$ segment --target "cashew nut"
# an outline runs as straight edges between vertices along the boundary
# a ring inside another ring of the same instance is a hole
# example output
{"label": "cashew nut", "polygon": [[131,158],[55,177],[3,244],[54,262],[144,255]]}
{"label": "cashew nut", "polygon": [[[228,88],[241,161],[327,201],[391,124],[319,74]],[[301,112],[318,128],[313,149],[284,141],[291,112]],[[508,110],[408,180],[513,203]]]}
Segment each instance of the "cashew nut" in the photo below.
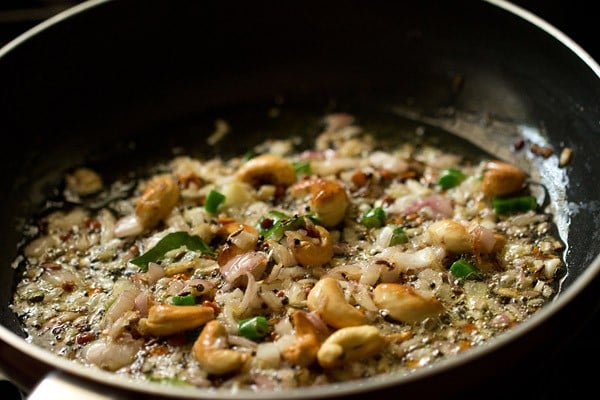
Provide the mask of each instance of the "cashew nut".
{"label": "cashew nut", "polygon": [[451,252],[458,253],[470,252],[472,248],[472,240],[471,236],[464,225],[457,221],[450,219],[444,219],[432,223],[427,229],[426,234],[427,241],[431,244],[438,245]]}
{"label": "cashew nut", "polygon": [[444,219],[432,223],[426,230],[426,239],[428,243],[442,247],[446,250],[455,253],[463,253],[486,254],[494,253],[500,251],[504,245],[506,241],[505,237],[481,226],[475,223],[466,226],[457,221],[450,219]]}
{"label": "cashew nut", "polygon": [[349,202],[345,187],[340,181],[322,178],[304,180],[294,185],[291,189],[292,196],[297,197],[304,196],[310,193],[309,204],[311,209],[315,211],[318,219],[323,226],[328,227],[332,227],[338,225],[344,218]]}
{"label": "cashew nut", "polygon": [[373,302],[381,309],[387,310],[389,316],[395,320],[407,323],[416,323],[422,321],[427,318],[436,316],[440,314],[445,310],[443,306],[435,297],[427,298],[422,296],[415,291],[412,287],[396,283],[384,283],[376,286],[373,292]]}
{"label": "cashew nut", "polygon": [[312,364],[317,358],[317,353],[320,346],[320,342],[318,336],[318,331],[307,316],[306,312],[297,309],[292,315],[292,323],[295,328],[296,340],[284,349],[281,354],[284,359],[294,365],[298,365],[302,367],[306,367]]}
{"label": "cashew nut", "polygon": [[103,186],[102,178],[94,171],[88,168],[78,168],[73,173],[66,176],[67,187],[74,192],[83,196],[99,192]]}
{"label": "cashew nut", "polygon": [[296,179],[296,173],[292,164],[288,161],[276,155],[268,154],[263,154],[251,159],[241,166],[236,173],[235,179],[251,184],[256,187],[264,184],[268,184],[288,186],[292,184]]}
{"label": "cashew nut", "polygon": [[526,175],[522,170],[515,166],[501,161],[496,160],[487,162],[484,168],[482,183],[481,187],[483,192],[487,197],[502,196],[511,194],[521,189],[526,179]]}
{"label": "cashew nut", "polygon": [[307,226],[305,230],[289,231],[285,232],[288,248],[290,249],[298,263],[303,266],[320,266],[330,261],[333,256],[333,243],[329,232],[323,227],[316,225]]}
{"label": "cashew nut", "polygon": [[176,181],[170,175],[160,175],[154,177],[148,182],[142,195],[137,201],[135,211],[137,217],[143,227],[147,229],[154,227],[163,219],[169,215],[179,200],[179,189]]}
{"label": "cashew nut", "polygon": [[325,323],[333,327],[338,328],[361,325],[365,324],[367,320],[366,316],[358,309],[354,307],[347,302],[342,288],[336,279],[327,277],[318,281],[308,294],[307,301],[307,305],[310,310],[318,313]]}
{"label": "cashew nut", "polygon": [[223,375],[238,371],[244,366],[249,359],[249,354],[235,351],[228,348],[227,332],[224,326],[218,320],[212,320],[205,325],[202,331],[194,343],[192,350],[194,356],[202,367],[208,374],[215,375]]}
{"label": "cashew nut", "polygon": [[358,361],[372,356],[380,352],[387,344],[386,340],[376,327],[368,325],[362,325],[360,326],[348,327],[340,329],[327,338],[321,346],[317,354],[317,358],[320,365],[324,368],[334,368],[347,362]]}
{"label": "cashew nut", "polygon": [[148,334],[156,336],[166,336],[178,333],[199,327],[214,318],[214,310],[212,307],[200,305],[180,306],[165,304],[159,304],[150,307],[147,318],[142,318],[139,323],[139,329],[142,334]]}

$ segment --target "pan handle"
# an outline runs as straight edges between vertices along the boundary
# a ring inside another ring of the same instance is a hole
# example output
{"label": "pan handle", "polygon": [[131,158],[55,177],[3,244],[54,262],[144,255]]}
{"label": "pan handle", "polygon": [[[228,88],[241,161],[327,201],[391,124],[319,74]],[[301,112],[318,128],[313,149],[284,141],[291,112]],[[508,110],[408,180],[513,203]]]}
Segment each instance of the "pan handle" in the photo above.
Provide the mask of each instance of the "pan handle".
{"label": "pan handle", "polygon": [[26,399],[28,400],[112,400],[123,397],[110,392],[106,387],[95,386],[91,383],[68,375],[59,371],[52,371],[40,381]]}

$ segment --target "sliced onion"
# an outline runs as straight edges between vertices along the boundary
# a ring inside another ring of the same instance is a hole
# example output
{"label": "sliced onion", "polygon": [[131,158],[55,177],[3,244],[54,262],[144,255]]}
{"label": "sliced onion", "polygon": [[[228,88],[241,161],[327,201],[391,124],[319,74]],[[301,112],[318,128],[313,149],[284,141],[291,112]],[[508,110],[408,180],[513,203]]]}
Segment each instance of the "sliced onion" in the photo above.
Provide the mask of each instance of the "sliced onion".
{"label": "sliced onion", "polygon": [[428,247],[412,252],[407,252],[396,246],[385,248],[380,254],[376,255],[376,260],[382,260],[394,266],[398,273],[399,272],[419,271],[428,268],[440,269],[442,266],[441,262],[446,254],[443,248],[439,247]]}
{"label": "sliced onion", "polygon": [[405,212],[417,212],[421,210],[426,208],[430,210],[435,217],[451,217],[454,212],[452,201],[451,199],[443,196],[437,195],[433,195],[424,198],[411,205]]}
{"label": "sliced onion", "polygon": [[259,368],[279,368],[281,355],[278,347],[275,343],[271,342],[264,342],[259,344],[256,348],[255,362]]}
{"label": "sliced onion", "polygon": [[134,340],[130,339],[112,340],[101,339],[87,346],[83,353],[83,358],[88,362],[97,366],[111,371],[115,371],[122,367],[129,365],[133,362],[138,351],[142,348],[143,340]]}
{"label": "sliced onion", "polygon": [[379,169],[383,169],[395,173],[400,173],[405,172],[408,168],[408,163],[404,160],[394,155],[381,151],[375,151],[370,155],[369,160],[370,164],[374,167]]}
{"label": "sliced onion", "polygon": [[230,283],[234,283],[240,278],[244,276],[249,272],[256,278],[260,278],[266,267],[267,261],[267,257],[266,253],[253,251],[246,253],[234,257],[221,267],[221,272],[226,281]]}
{"label": "sliced onion", "polygon": [[130,288],[122,291],[106,312],[105,321],[111,324],[127,311],[133,310],[135,303],[135,299],[140,293],[137,288]]}
{"label": "sliced onion", "polygon": [[258,300],[258,286],[254,277],[250,272],[246,272],[247,283],[243,298],[239,306],[239,313],[244,314],[249,307]]}

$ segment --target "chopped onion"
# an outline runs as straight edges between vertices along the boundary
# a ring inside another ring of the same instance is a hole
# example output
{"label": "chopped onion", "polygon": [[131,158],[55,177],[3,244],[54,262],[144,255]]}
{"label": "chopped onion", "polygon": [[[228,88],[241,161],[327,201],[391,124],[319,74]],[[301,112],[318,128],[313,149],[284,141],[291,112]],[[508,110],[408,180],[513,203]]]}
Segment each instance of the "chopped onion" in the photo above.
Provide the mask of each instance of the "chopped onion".
{"label": "chopped onion", "polygon": [[256,278],[260,278],[266,268],[267,260],[267,255],[262,252],[253,251],[246,253],[234,257],[221,267],[221,272],[226,281],[232,284],[242,277],[247,276],[246,273],[249,272]]}
{"label": "chopped onion", "polygon": [[264,342],[259,344],[256,348],[256,353],[254,361],[259,368],[278,368],[280,364],[280,352],[278,347],[275,343],[271,342]]}
{"label": "chopped onion", "polygon": [[140,221],[135,214],[131,214],[126,216],[119,219],[115,224],[114,231],[114,235],[117,237],[123,237],[134,236],[139,234],[143,232],[143,227]]}
{"label": "chopped onion", "polygon": [[444,249],[440,247],[428,247],[412,252],[406,252],[396,246],[385,248],[380,254],[378,254],[375,258],[386,262],[394,266],[397,272],[419,271],[427,268],[442,269],[442,264],[441,263],[446,254]]}

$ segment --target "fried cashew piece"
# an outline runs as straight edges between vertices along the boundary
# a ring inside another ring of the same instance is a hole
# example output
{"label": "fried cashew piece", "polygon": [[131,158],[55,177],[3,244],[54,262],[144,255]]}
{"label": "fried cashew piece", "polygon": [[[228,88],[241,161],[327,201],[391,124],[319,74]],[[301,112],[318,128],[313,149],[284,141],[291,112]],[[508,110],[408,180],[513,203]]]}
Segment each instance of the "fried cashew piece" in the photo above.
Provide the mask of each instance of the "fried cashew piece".
{"label": "fried cashew piece", "polygon": [[321,346],[317,354],[317,358],[320,365],[324,368],[328,369],[340,366],[347,362],[357,361],[362,360],[377,354],[389,343],[376,327],[368,325],[362,325],[343,328],[335,332],[326,339]]}
{"label": "fried cashew piece", "polygon": [[515,166],[498,160],[486,162],[484,169],[481,187],[483,192],[487,197],[502,196],[513,194],[522,188],[526,180],[527,176],[522,170]]}
{"label": "fried cashew piece", "polygon": [[295,329],[296,340],[284,349],[281,354],[283,358],[291,364],[303,367],[307,367],[312,364],[317,360],[317,353],[320,347],[321,343],[319,339],[319,331],[312,323],[308,317],[306,312],[297,309],[292,315],[292,323]]}
{"label": "fried cashew piece", "polygon": [[239,371],[244,367],[250,358],[250,354],[238,352],[229,348],[227,331],[223,325],[217,320],[212,320],[206,324],[202,331],[194,343],[192,350],[194,356],[204,370],[211,375],[223,375]]}
{"label": "fried cashew piece", "polygon": [[373,301],[380,309],[387,310],[389,317],[398,321],[411,324],[420,322],[430,317],[434,317],[440,315],[444,310],[442,303],[434,297],[428,298],[424,297],[415,291],[412,287],[397,283],[384,283],[376,286],[373,292]]}
{"label": "fried cashew piece", "polygon": [[201,326],[209,321],[214,319],[214,308],[201,305],[179,306],[167,304],[158,304],[150,307],[147,318],[140,319],[138,329],[143,334],[148,334],[156,336],[167,336],[183,332]]}
{"label": "fried cashew piece", "polygon": [[248,183],[255,187],[265,184],[280,185],[287,187],[296,181],[296,173],[292,164],[288,161],[279,156],[271,154],[262,154],[251,159],[242,165],[235,174],[235,178],[240,181]]}
{"label": "fried cashew piece", "polygon": [[290,250],[299,264],[306,267],[314,266],[320,266],[329,262],[333,256],[333,244],[331,236],[328,230],[321,226],[308,223],[305,229],[294,231],[289,231],[285,232],[287,245]]}
{"label": "fried cashew piece", "polygon": [[339,329],[346,327],[362,325],[367,322],[367,317],[358,309],[354,307],[346,301],[343,289],[336,279],[327,277],[318,281],[308,294],[307,301],[307,305],[310,310],[317,313],[326,324]]}
{"label": "fried cashew piece", "polygon": [[302,180],[291,188],[291,194],[295,197],[310,196],[308,202],[311,209],[315,212],[317,217],[322,225],[329,228],[336,226],[343,220],[349,203],[347,192],[343,184],[337,180],[321,178]]}
{"label": "fried cashew piece", "polygon": [[502,235],[485,228],[473,222],[468,226],[451,219],[443,219],[432,223],[426,230],[426,241],[431,244],[439,246],[450,252],[457,253],[490,254],[495,253],[501,250],[506,242],[506,238]]}
{"label": "fried cashew piece", "polygon": [[142,226],[146,229],[150,229],[156,226],[160,221],[168,216],[178,202],[180,193],[178,185],[175,179],[169,175],[158,175],[152,178],[147,184],[142,194],[136,203],[135,213]]}

